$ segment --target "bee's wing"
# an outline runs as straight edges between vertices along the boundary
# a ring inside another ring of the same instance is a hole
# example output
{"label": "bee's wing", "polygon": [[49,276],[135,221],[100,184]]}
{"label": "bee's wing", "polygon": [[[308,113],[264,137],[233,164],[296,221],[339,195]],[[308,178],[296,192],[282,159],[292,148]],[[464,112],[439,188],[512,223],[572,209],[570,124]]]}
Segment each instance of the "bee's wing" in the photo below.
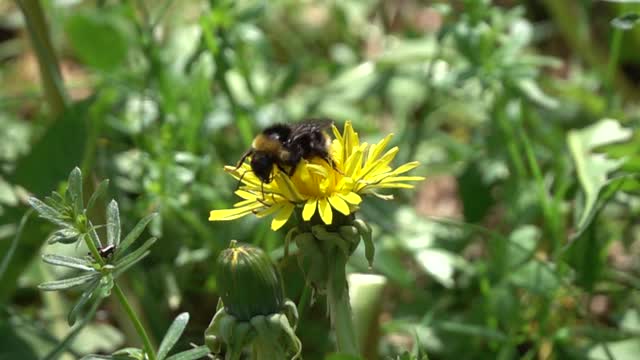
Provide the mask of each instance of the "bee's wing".
{"label": "bee's wing", "polygon": [[298,123],[291,125],[291,133],[288,140],[288,144],[293,144],[299,141],[307,141],[308,137],[308,134],[323,131],[329,128],[333,124],[333,120],[324,118],[322,119],[307,119]]}

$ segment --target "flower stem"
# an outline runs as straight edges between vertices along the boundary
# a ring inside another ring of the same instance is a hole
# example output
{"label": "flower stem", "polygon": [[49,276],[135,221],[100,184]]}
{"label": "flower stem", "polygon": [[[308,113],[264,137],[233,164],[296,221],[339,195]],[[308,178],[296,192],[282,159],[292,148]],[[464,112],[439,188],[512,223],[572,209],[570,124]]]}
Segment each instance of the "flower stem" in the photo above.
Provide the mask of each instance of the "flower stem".
{"label": "flower stem", "polygon": [[[332,324],[335,330],[337,347],[338,351],[342,353],[358,356],[360,355],[357,342],[349,298],[348,284],[344,280],[345,288],[339,291],[332,286],[327,286],[327,300]],[[337,273],[333,273],[334,276],[341,276],[345,277],[344,271]]]}
{"label": "flower stem", "polygon": [[140,337],[142,339],[145,352],[149,360],[156,360],[156,354],[149,338],[140,320],[135,312],[129,303],[124,293],[121,289],[118,284],[114,284],[114,290],[117,297],[134,326]]}

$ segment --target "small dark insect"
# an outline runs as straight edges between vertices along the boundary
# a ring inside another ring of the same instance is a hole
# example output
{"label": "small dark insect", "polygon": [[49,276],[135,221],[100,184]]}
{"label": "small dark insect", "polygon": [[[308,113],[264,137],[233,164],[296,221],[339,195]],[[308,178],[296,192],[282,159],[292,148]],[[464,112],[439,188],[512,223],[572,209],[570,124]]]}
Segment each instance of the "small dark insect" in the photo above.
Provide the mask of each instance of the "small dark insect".
{"label": "small dark insect", "polygon": [[116,248],[116,246],[112,244],[113,245],[108,245],[104,247],[98,249],[98,251],[100,255],[103,259],[109,258],[114,252]]}
{"label": "small dark insect", "polygon": [[251,148],[245,152],[235,168],[239,168],[247,157],[251,156],[250,165],[253,172],[264,183],[270,183],[272,179],[272,173],[274,165],[290,176],[293,175],[298,164],[303,159],[310,159],[317,157],[324,159],[333,166],[333,162],[329,153],[329,147],[331,139],[325,131],[332,125],[333,121],[328,119],[309,119],[295,124],[276,124],[265,129],[254,138]]}
{"label": "small dark insect", "polygon": [[[114,252],[116,249],[116,245],[111,244],[97,249],[99,254],[103,259],[107,259],[112,256]],[[92,255],[90,251],[89,253],[86,254],[91,257],[92,257]]]}

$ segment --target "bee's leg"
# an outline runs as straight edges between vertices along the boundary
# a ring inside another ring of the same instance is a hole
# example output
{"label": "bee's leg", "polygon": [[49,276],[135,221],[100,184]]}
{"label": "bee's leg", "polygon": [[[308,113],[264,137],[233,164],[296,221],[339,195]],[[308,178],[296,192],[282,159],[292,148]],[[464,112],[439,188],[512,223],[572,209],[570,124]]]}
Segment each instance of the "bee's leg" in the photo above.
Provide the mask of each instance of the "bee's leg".
{"label": "bee's leg", "polygon": [[280,164],[276,164],[278,169],[282,172],[288,174],[290,173]]}
{"label": "bee's leg", "polygon": [[[273,203],[275,204],[276,201],[274,195],[273,191],[270,191],[270,192],[272,199]],[[271,177],[271,178],[269,182],[270,183],[274,180],[275,176],[272,172]],[[279,164],[278,167],[280,166]],[[263,196],[264,198],[264,195]]]}
{"label": "bee's leg", "polygon": [[342,175],[344,175],[342,171],[336,167],[336,165],[330,155],[326,154],[323,158],[335,171]]}
{"label": "bee's leg", "polygon": [[261,181],[261,190],[262,198],[263,202],[265,200],[264,191],[264,183],[265,182]]}

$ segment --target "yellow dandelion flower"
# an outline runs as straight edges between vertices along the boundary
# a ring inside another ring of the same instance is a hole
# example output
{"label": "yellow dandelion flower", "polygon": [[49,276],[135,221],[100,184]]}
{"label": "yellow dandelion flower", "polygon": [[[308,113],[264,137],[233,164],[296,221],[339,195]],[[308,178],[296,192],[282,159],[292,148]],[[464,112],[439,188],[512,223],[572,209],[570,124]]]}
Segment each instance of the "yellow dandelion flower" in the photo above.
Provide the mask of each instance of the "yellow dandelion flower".
{"label": "yellow dandelion flower", "polygon": [[398,152],[397,146],[384,151],[393,135],[389,135],[376,144],[360,143],[358,135],[353,129],[351,122],[346,122],[342,133],[333,125],[333,133],[335,137],[330,146],[330,152],[333,162],[333,166],[322,159],[302,160],[296,168],[294,174],[290,176],[274,167],[273,181],[264,184],[252,172],[249,164],[245,163],[240,167],[226,166],[224,170],[243,183],[235,193],[242,199],[229,209],[211,211],[209,221],[233,220],[251,214],[261,217],[274,215],[271,225],[272,230],[280,229],[289,219],[297,207],[300,211],[303,221],[309,221],[317,211],[323,223],[329,225],[333,223],[333,210],[346,216],[356,211],[362,200],[362,195],[372,194],[387,200],[391,197],[378,194],[377,189],[394,188],[413,188],[408,182],[419,181],[425,178],[417,176],[399,176],[418,166],[418,162],[410,162],[393,169],[391,163]]}

